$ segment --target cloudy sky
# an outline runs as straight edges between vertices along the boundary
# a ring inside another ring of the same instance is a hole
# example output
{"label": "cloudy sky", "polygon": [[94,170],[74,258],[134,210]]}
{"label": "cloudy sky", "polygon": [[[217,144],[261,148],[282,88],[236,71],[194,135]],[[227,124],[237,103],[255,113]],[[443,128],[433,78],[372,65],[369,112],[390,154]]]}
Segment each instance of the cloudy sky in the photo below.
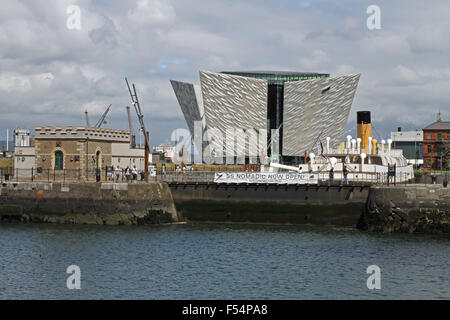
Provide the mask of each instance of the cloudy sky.
{"label": "cloudy sky", "polygon": [[[278,70],[326,72],[334,76],[350,73],[361,73],[361,79],[353,105],[348,129],[354,128],[356,110],[372,110],[375,129],[384,136],[401,125],[405,129],[421,128],[434,121],[439,109],[446,120],[450,118],[450,6],[447,0],[426,1],[336,0],[134,0],[1,0],[0,5],[0,140],[4,140],[6,128],[20,127],[33,129],[36,125],[84,125],[84,109],[89,111],[91,123],[95,122],[110,103],[113,107],[106,126],[127,129],[126,105],[131,103],[124,80],[125,75],[136,84],[152,145],[169,140],[173,129],[187,127],[170,84],[169,79],[198,82],[198,70],[220,71],[225,70]],[[367,6],[377,4],[381,10],[381,30],[367,29]],[[81,8],[81,29],[69,29],[66,22],[72,15],[66,11],[71,4]]]}

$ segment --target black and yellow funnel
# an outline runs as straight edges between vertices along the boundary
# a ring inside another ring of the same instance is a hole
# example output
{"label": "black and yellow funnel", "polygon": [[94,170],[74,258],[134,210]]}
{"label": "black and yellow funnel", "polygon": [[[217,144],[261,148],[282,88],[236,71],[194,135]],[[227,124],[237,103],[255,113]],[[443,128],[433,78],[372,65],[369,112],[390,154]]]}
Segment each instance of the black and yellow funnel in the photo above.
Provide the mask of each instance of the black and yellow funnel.
{"label": "black and yellow funnel", "polygon": [[360,111],[358,112],[357,113],[357,135],[361,140],[361,152],[368,154],[368,138],[372,136],[371,125],[371,115],[370,111]]}

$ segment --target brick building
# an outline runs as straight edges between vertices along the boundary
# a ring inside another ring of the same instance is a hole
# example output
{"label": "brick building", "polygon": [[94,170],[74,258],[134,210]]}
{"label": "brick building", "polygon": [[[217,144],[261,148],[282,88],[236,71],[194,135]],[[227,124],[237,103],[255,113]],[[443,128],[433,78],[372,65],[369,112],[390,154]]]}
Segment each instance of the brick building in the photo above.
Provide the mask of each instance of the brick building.
{"label": "brick building", "polygon": [[442,121],[440,114],[437,121],[423,129],[423,149],[424,169],[444,170],[450,168],[450,121]]}
{"label": "brick building", "polygon": [[80,127],[74,128],[70,126],[66,128],[58,127],[36,127],[34,140],[35,148],[35,158],[34,169],[38,178],[45,178],[46,175],[58,176],[58,180],[62,174],[66,179],[75,178],[85,178],[87,175],[90,179],[95,176],[96,169],[101,169],[102,176],[106,176],[106,167],[116,166],[118,165],[122,168],[136,166],[138,170],[144,170],[144,150],[130,147],[130,131],[98,128],[90,128]]}

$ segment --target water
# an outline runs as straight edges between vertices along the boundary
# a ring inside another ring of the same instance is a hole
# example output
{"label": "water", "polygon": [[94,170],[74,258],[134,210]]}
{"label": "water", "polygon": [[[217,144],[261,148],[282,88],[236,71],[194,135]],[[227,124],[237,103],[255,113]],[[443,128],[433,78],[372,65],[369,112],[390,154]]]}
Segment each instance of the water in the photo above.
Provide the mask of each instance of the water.
{"label": "water", "polygon": [[[381,235],[369,234],[350,229],[286,226],[215,225],[190,225],[135,227],[36,225],[2,224],[0,228],[0,299],[291,299],[450,299],[450,238],[442,236],[410,235]],[[66,267],[74,264],[81,268],[81,290],[68,290],[66,286]],[[377,264],[381,269],[381,290],[371,291],[366,288],[367,266]]]}

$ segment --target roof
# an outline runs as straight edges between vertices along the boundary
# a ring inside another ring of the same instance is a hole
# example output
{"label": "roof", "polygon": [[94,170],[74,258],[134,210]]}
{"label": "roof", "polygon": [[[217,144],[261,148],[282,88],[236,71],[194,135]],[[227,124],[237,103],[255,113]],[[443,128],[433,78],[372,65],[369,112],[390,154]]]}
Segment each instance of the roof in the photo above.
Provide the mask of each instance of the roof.
{"label": "roof", "polygon": [[450,121],[437,121],[422,129],[425,130],[450,130]]}
{"label": "roof", "polygon": [[306,80],[320,78],[325,78],[331,76],[327,73],[307,72],[279,71],[223,71],[220,73],[226,74],[254,78],[267,80],[269,84],[283,85],[285,82],[294,81]]}
{"label": "roof", "polygon": [[329,76],[329,74],[323,73],[311,72],[307,72],[287,71],[223,71],[220,73],[231,74],[238,74],[236,75],[245,74],[268,75],[278,75],[293,76],[314,75],[320,75]]}

